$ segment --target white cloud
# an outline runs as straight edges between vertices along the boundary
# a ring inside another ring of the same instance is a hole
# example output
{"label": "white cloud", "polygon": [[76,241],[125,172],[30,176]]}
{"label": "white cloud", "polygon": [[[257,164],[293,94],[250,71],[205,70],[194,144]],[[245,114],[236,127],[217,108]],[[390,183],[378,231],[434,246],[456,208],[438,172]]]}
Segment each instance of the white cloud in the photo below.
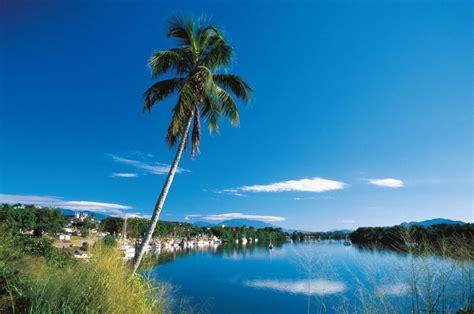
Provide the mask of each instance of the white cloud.
{"label": "white cloud", "polygon": [[[111,154],[109,155],[113,161],[131,166],[132,167],[139,169],[147,173],[162,175],[168,173],[170,169],[170,165],[161,163],[139,160],[130,159]],[[176,171],[178,173],[185,172],[189,172],[189,171],[178,167]]]}
{"label": "white cloud", "polygon": [[225,190],[217,191],[212,191],[219,194],[230,194],[236,196],[242,197],[245,196],[245,195],[239,192],[238,189],[223,189]]}
{"label": "white cloud", "polygon": [[[337,190],[347,188],[348,184],[341,182],[317,177],[309,179],[291,180],[287,181],[277,182],[265,185],[258,185],[242,186],[242,187],[212,191],[215,193],[221,193],[230,194],[238,196],[246,196],[241,192],[254,192],[252,193],[266,192],[325,192],[333,190]],[[303,198],[295,198],[295,200],[300,200]]]}
{"label": "white cloud", "polygon": [[151,217],[151,215],[145,215],[137,212],[133,212],[131,213],[125,213],[121,215],[122,217],[131,218],[143,218],[150,219]]}
{"label": "white cloud", "polygon": [[66,209],[75,210],[86,210],[94,212],[100,212],[119,215],[123,215],[124,211],[132,208],[129,206],[111,203],[96,202],[88,201],[66,201],[61,198],[53,196],[20,195],[0,194],[0,203],[16,204],[16,203],[37,205],[38,206],[49,206]]}
{"label": "white cloud", "polygon": [[343,189],[348,185],[345,183],[316,177],[311,179],[292,180],[280,182],[273,183],[266,185],[260,185],[244,186],[238,189],[239,190],[247,192],[285,192],[290,191],[313,192],[324,192],[326,191]]}
{"label": "white cloud", "polygon": [[342,223],[345,224],[351,224],[355,223],[355,220],[343,220]]}
{"label": "white cloud", "polygon": [[203,216],[199,214],[189,214],[185,216],[192,218]]}
{"label": "white cloud", "polygon": [[202,218],[203,220],[214,221],[221,221],[231,219],[246,219],[262,221],[267,223],[284,221],[287,220],[283,217],[277,216],[251,215],[239,213],[225,213],[223,214],[207,215]]}
{"label": "white cloud", "polygon": [[384,179],[369,179],[370,184],[371,184],[384,187],[395,188],[399,188],[404,186],[404,184],[402,180],[390,178],[386,178]]}
{"label": "white cloud", "polygon": [[334,294],[344,292],[347,286],[342,282],[325,280],[326,279],[314,279],[310,281],[306,280],[289,281],[277,280],[254,280],[245,282],[245,285],[255,288],[272,289],[280,292],[284,292],[296,294],[313,295],[318,295],[320,296]]}
{"label": "white cloud", "polygon": [[134,173],[114,173],[113,172],[112,177],[118,177],[129,178],[133,178],[138,176],[138,174]]}

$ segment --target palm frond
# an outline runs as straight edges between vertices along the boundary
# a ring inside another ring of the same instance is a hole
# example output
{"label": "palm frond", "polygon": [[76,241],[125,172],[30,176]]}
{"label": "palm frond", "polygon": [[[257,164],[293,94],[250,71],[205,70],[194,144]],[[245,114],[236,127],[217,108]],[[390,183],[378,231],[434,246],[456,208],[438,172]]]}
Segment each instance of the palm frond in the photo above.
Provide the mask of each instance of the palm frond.
{"label": "palm frond", "polygon": [[168,129],[166,135],[166,141],[169,147],[173,147],[176,144],[180,137],[184,129],[184,125],[183,118],[179,112],[180,111],[179,106],[175,106],[170,124],[169,123]]}
{"label": "palm frond", "polygon": [[218,121],[221,108],[221,106],[218,100],[218,98],[213,95],[206,95],[203,100],[202,105],[201,103],[202,111],[201,116],[208,124],[209,129],[210,133],[216,132],[217,134],[219,131]]}
{"label": "palm frond", "polygon": [[189,81],[186,81],[180,91],[177,103],[173,109],[172,119],[168,128],[167,133],[166,140],[169,146],[171,147],[175,145],[177,141],[183,134],[185,126],[186,120],[193,112],[194,104],[196,96],[194,90],[191,85]]}
{"label": "palm frond", "polygon": [[184,19],[180,17],[174,17],[169,22],[167,36],[175,38],[181,46],[185,46],[194,47],[194,32],[195,24],[192,19]]}
{"label": "palm frond", "polygon": [[213,35],[208,38],[208,44],[205,50],[202,54],[199,63],[200,65],[208,67],[211,70],[217,70],[222,67],[224,68],[228,68],[230,64],[233,55],[233,51],[232,47],[228,44],[222,35]]}
{"label": "palm frond", "polygon": [[239,76],[231,74],[213,74],[213,80],[222,88],[228,91],[230,90],[237,97],[245,102],[250,102],[253,94],[253,91],[248,84],[243,81]]}
{"label": "palm frond", "polygon": [[185,82],[185,78],[172,78],[174,79],[163,80],[156,83],[146,90],[144,94],[144,99],[145,97],[143,112],[150,112],[152,108],[155,103],[162,100],[168,96],[172,94],[181,88]]}
{"label": "palm frond", "polygon": [[198,51],[200,56],[204,55],[203,54],[209,46],[209,43],[213,37],[214,36],[223,36],[223,32],[215,26],[213,25],[210,25],[206,26],[202,26],[197,30],[196,35],[196,40],[198,44]]}
{"label": "palm frond", "polygon": [[238,110],[236,105],[233,99],[225,90],[221,88],[216,86],[217,97],[218,97],[221,104],[221,109],[220,113],[230,119],[231,125],[236,126],[240,123]]}
{"label": "palm frond", "polygon": [[188,49],[184,48],[177,48],[163,51],[159,51],[153,54],[149,60],[148,64],[151,70],[151,74],[152,78],[156,78],[156,77],[165,73],[171,70],[177,73],[186,73],[187,71],[192,65],[189,59],[190,53]]}

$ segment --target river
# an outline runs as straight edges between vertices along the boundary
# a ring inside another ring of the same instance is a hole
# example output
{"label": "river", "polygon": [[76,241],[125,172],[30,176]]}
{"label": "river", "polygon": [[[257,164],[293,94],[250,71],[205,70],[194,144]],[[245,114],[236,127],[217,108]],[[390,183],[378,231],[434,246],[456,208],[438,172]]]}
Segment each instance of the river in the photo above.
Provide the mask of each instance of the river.
{"label": "river", "polygon": [[437,310],[453,313],[468,302],[473,293],[473,264],[434,256],[414,256],[386,250],[369,250],[356,245],[345,246],[340,241],[323,241],[319,242],[287,243],[275,246],[271,251],[266,246],[225,244],[219,246],[196,249],[177,249],[160,255],[160,261],[148,270],[152,278],[160,282],[168,282],[173,286],[175,298],[174,307],[176,312],[190,310],[197,312],[224,313],[326,313],[384,312],[399,311],[403,312]]}

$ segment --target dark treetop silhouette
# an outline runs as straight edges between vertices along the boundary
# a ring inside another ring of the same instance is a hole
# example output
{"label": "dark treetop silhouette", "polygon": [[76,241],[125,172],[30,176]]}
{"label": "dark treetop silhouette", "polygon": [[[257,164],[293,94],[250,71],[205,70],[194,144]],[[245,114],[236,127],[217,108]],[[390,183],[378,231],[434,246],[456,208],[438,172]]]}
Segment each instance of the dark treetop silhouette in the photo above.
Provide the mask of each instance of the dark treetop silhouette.
{"label": "dark treetop silhouette", "polygon": [[[163,51],[158,51],[150,58],[149,63],[152,78],[156,78],[169,72],[176,73],[176,77],[159,81],[151,86],[145,93],[144,112],[150,112],[154,104],[175,93],[178,94],[177,101],[173,109],[173,113],[166,137],[167,144],[171,147],[179,143],[178,149],[159,197],[155,205],[153,214],[146,233],[135,256],[133,267],[134,273],[138,269],[146,248],[152,236],[162,208],[184,149],[187,145],[188,136],[191,140],[191,153],[192,159],[199,150],[201,127],[201,118],[206,121],[211,132],[219,132],[218,121],[220,116],[228,117],[232,125],[238,125],[239,121],[238,109],[231,93],[244,102],[249,102],[252,95],[252,90],[241,78],[236,75],[218,72],[229,67],[233,53],[232,47],[227,43],[221,30],[201,19],[197,21],[176,18],[170,21],[167,36],[176,39],[178,47]],[[190,135],[191,123],[192,131]]]}

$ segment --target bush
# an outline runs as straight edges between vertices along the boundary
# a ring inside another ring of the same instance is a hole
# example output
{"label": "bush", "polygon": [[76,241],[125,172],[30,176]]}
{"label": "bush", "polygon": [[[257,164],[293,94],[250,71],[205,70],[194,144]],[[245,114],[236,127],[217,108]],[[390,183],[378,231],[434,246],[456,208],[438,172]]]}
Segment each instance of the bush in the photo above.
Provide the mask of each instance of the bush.
{"label": "bush", "polygon": [[106,235],[102,240],[102,243],[107,246],[115,246],[116,242],[116,238],[114,236],[110,235]]}
{"label": "bush", "polygon": [[52,246],[50,241],[43,239],[14,238],[0,233],[0,313],[16,312],[21,313],[106,313],[160,313],[168,311],[168,306],[163,301],[168,290],[167,286],[157,284],[146,278],[139,277],[133,274],[129,266],[123,261],[121,252],[115,248],[98,243],[92,250],[90,260],[86,261],[72,259],[59,250]]}
{"label": "bush", "polygon": [[83,242],[81,247],[79,248],[83,251],[88,251],[89,247],[89,243],[87,242]]}
{"label": "bush", "polygon": [[79,312],[88,312],[99,313],[103,312],[114,313],[147,313],[164,312],[165,307],[161,296],[167,287],[152,284],[150,280],[133,275],[128,265],[124,263],[120,252],[116,249],[98,244],[92,251],[92,258],[86,262],[78,262],[72,267],[59,268],[55,267],[46,267],[40,271],[33,270],[29,278],[34,278],[31,287],[31,305],[29,309],[33,313],[56,312],[74,313]]}

